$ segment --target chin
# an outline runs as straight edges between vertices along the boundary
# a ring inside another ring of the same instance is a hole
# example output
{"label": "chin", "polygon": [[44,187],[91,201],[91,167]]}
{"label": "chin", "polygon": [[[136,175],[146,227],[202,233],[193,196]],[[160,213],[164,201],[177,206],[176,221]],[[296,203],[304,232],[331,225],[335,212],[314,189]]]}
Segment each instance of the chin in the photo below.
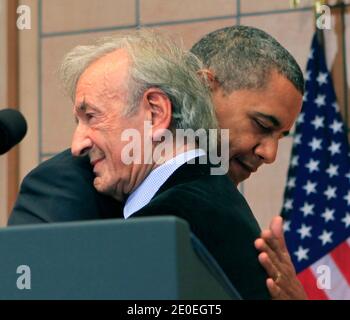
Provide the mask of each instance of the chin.
{"label": "chin", "polygon": [[95,189],[99,192],[105,194],[109,194],[109,191],[110,189],[106,183],[104,183],[100,177],[95,177],[94,181],[93,182]]}
{"label": "chin", "polygon": [[237,175],[235,175],[230,172],[229,173],[229,177],[235,186],[237,186],[241,181],[235,176]]}
{"label": "chin", "polygon": [[117,188],[115,183],[108,183],[108,181],[103,181],[101,178],[97,177],[94,180],[94,186],[97,191],[98,192],[111,197],[119,201],[123,201],[124,197],[124,195],[122,195],[117,192]]}
{"label": "chin", "polygon": [[229,172],[229,176],[231,180],[234,184],[236,186],[242,182],[246,180],[250,177],[250,173],[249,175],[243,174],[238,174],[231,171]]}

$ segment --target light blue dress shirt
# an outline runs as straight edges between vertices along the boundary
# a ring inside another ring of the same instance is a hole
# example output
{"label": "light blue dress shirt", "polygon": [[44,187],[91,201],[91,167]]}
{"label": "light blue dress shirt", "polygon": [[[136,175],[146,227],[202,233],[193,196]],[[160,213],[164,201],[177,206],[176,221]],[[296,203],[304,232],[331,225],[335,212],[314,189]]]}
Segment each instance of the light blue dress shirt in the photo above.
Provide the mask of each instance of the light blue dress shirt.
{"label": "light blue dress shirt", "polygon": [[141,209],[148,204],[157,192],[166,181],[180,166],[194,158],[205,155],[205,151],[201,149],[193,149],[186,152],[180,154],[164,163],[150,172],[148,176],[143,181],[130,195],[127,200],[123,210],[124,218],[126,219],[136,212]]}

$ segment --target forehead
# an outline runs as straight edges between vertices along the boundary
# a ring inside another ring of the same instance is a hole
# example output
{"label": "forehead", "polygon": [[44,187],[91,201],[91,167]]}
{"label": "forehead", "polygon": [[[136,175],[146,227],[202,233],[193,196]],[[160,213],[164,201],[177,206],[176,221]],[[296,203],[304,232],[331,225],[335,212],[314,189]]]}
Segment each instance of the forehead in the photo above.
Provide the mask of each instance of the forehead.
{"label": "forehead", "polygon": [[295,87],[292,82],[282,75],[276,72],[273,72],[268,83],[265,88],[261,90],[260,95],[261,103],[257,105],[263,110],[264,110],[271,115],[279,118],[281,122],[282,126],[291,127],[301,110],[302,102],[302,95]]}
{"label": "forehead", "polygon": [[221,99],[217,99],[215,107],[217,108],[218,118],[231,118],[242,117],[246,115],[250,116],[259,113],[274,117],[280,122],[281,126],[287,130],[292,126],[301,109],[302,99],[302,95],[288,79],[274,71],[270,77],[266,85],[260,89],[249,89],[235,90],[228,94],[223,94]]}
{"label": "forehead", "polygon": [[130,62],[129,54],[123,49],[119,49],[109,53],[95,61],[83,72],[78,81],[76,89],[76,100],[80,100],[88,95],[105,95],[108,97],[112,92],[116,92],[116,89],[125,87],[126,81],[128,74]]}

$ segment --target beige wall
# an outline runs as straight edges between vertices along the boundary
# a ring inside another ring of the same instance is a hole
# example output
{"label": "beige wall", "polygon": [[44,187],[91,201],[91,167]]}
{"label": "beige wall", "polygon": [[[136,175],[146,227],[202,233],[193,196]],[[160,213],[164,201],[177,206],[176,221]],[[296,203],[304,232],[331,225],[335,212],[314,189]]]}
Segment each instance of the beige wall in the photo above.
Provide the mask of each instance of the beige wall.
{"label": "beige wall", "polygon": [[[57,79],[56,70],[63,56],[69,49],[78,44],[88,43],[98,37],[128,30],[140,25],[163,29],[175,35],[183,37],[185,45],[189,47],[203,35],[213,30],[238,23],[259,27],[273,35],[293,54],[304,70],[314,28],[313,15],[310,6],[311,1],[301,1],[300,10],[289,10],[289,0],[240,0],[106,0],[23,0],[22,3],[29,5],[32,10],[32,29],[20,31],[20,106],[29,123],[29,130],[25,139],[21,144],[21,178],[41,161],[62,150],[69,147],[74,125],[71,113],[71,103],[61,92]],[[292,140],[288,136],[281,144],[276,163],[263,168],[248,181],[240,186],[262,226],[266,225],[271,216],[279,213],[281,206]],[[350,26],[347,22],[349,33]]]}
{"label": "beige wall", "polygon": [[20,47],[19,58],[19,70],[20,75],[19,80],[19,104],[22,112],[27,120],[28,126],[28,130],[26,135],[20,146],[20,176],[22,178],[33,168],[39,163],[38,151],[39,145],[39,114],[38,81],[38,77],[40,65],[39,63],[39,52],[38,48],[39,44],[38,27],[38,0],[26,0],[24,1],[20,1],[20,4],[28,5],[31,9],[31,21],[32,25],[30,30],[23,30],[19,31],[19,43]]}
{"label": "beige wall", "polygon": [[[6,0],[0,0],[0,110],[7,107],[6,99],[7,101],[6,92],[6,29],[6,9]],[[6,155],[2,155],[4,156],[0,156],[0,226],[4,226],[6,224],[7,208],[7,175],[6,171],[7,167],[7,160]]]}

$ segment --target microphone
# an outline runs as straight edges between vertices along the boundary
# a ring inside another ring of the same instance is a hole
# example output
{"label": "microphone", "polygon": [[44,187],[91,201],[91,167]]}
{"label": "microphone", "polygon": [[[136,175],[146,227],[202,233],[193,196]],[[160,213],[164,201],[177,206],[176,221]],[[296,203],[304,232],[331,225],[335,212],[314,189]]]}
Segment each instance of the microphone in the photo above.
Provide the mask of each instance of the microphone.
{"label": "microphone", "polygon": [[4,109],[0,111],[0,155],[4,154],[21,141],[24,137],[27,131],[27,124],[25,119],[22,114],[18,111],[13,109]]}

